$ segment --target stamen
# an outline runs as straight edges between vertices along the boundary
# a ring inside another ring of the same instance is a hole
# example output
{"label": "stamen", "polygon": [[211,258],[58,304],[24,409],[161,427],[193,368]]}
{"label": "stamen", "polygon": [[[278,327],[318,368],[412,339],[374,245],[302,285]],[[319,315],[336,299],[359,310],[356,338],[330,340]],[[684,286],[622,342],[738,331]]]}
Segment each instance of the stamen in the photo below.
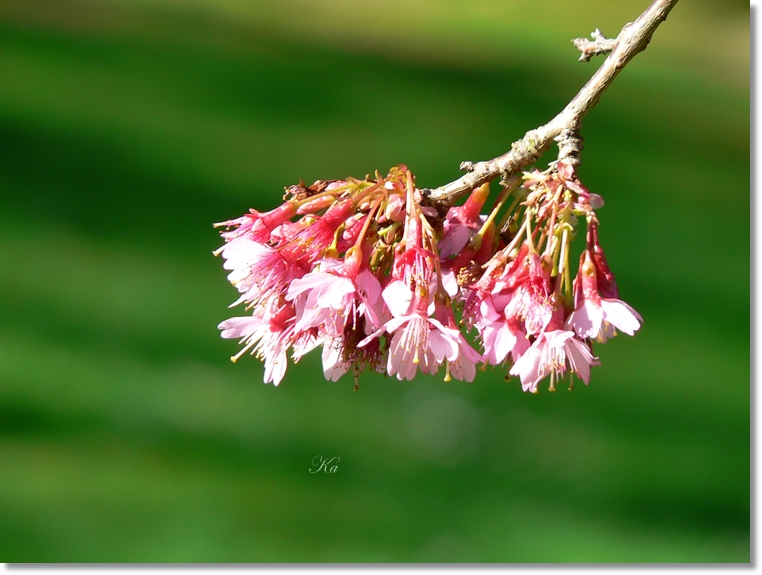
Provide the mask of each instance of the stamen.
{"label": "stamen", "polygon": [[239,358],[255,344],[254,340],[253,342],[250,342],[235,355],[231,357],[231,362],[236,363]]}
{"label": "stamen", "polygon": [[556,232],[555,227],[558,214],[559,203],[561,199],[561,195],[564,189],[563,185],[559,185],[554,197],[553,198],[553,207],[549,223],[546,228],[548,235],[548,239],[545,250],[545,255],[551,255],[551,247],[555,250],[555,244]]}

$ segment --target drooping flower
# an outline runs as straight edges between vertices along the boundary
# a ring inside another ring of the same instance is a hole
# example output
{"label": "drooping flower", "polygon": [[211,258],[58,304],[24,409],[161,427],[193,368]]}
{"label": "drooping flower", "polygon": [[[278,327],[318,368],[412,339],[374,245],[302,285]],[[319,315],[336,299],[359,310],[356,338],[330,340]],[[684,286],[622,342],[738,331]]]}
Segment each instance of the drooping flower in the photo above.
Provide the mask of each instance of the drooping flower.
{"label": "drooping flower", "polygon": [[575,331],[580,337],[595,339],[602,342],[615,335],[617,329],[629,335],[633,335],[639,328],[643,318],[630,306],[617,298],[604,298],[600,295],[597,269],[594,263],[593,255],[586,249],[582,255],[579,269],[574,284],[576,308],[570,315],[566,322],[566,327]]}
{"label": "drooping flower", "polygon": [[510,352],[514,364],[530,345],[526,334],[522,329],[518,320],[510,315],[506,316],[504,304],[496,307],[491,296],[487,295],[481,300],[478,311],[478,317],[474,322],[481,338],[484,351],[484,358],[490,365],[498,365],[506,361]]}
{"label": "drooping flower", "polygon": [[[351,372],[356,377],[366,366],[401,379],[411,379],[418,373],[433,374],[445,367],[445,379],[474,380],[477,363],[511,365],[510,374],[520,376],[524,390],[536,391],[539,380],[550,375],[552,390],[555,379],[571,371],[588,383],[590,366],[598,364],[589,347],[590,339],[606,340],[619,330],[631,334],[640,327],[641,316],[618,298],[617,286],[598,240],[596,210],[603,201],[581,184],[573,166],[560,161],[545,171],[525,175],[524,190],[508,180],[488,214],[480,214],[489,193],[488,184],[473,190],[465,204],[444,211],[427,200],[427,191],[415,188],[413,177],[405,166],[394,167],[387,177],[325,181],[288,187],[283,205],[269,212],[252,211],[240,218],[221,223],[225,245],[214,253],[222,256],[232,284],[250,315],[228,319],[219,325],[224,338],[239,338],[243,347],[234,360],[248,351],[265,362],[265,381],[277,384],[284,378],[289,352],[295,362],[312,349],[322,347],[323,373],[332,382]],[[577,276],[572,283],[567,263],[577,220],[584,216],[588,223],[588,241]],[[476,330],[484,351],[481,355],[465,337],[459,326]]]}
{"label": "drooping flower", "polygon": [[525,243],[511,263],[504,269],[503,273],[495,277],[488,292],[493,302],[511,325],[523,325],[523,331],[529,335],[535,335],[545,330],[554,312],[554,308],[551,298],[549,267],[533,249]]}
{"label": "drooping flower", "polygon": [[358,342],[380,326],[379,311],[381,289],[379,281],[368,268],[358,271],[361,263],[358,251],[353,255],[347,255],[345,260],[323,259],[316,266],[316,270],[292,282],[285,298],[294,301],[298,318],[296,331],[316,330],[323,340],[323,362],[326,378],[334,381],[349,370],[352,365],[370,364],[373,368],[379,360],[377,350],[372,346],[364,350],[357,350]]}
{"label": "drooping flower", "polygon": [[293,238],[284,245],[277,249],[291,269],[299,269],[298,278],[310,271],[315,261],[321,258],[335,240],[337,230],[353,213],[355,208],[352,202],[347,199],[332,205],[322,217],[306,216],[313,219],[309,226],[305,227],[295,234]]}
{"label": "drooping flower", "polygon": [[340,336],[346,325],[362,315],[370,329],[377,329],[379,322],[376,310],[381,291],[379,280],[367,269],[352,274],[347,272],[342,260],[323,259],[316,266],[317,270],[291,282],[285,299],[294,300],[301,312],[296,328],[301,330],[319,326],[334,338]]}
{"label": "drooping flower", "polygon": [[576,338],[574,332],[566,330],[554,330],[544,332],[538,335],[536,340],[516,362],[509,373],[520,377],[522,385],[524,391],[536,392],[538,382],[549,374],[558,378],[562,377],[569,368],[586,384],[589,382],[590,366],[599,364],[586,344]]}
{"label": "drooping flower", "polygon": [[470,344],[458,328],[452,308],[448,300],[442,294],[438,294],[441,296],[436,299],[435,306],[435,315],[441,324],[450,329],[452,334],[456,335],[457,349],[457,353],[455,357],[446,357],[447,374],[445,380],[449,380],[449,375],[456,379],[469,382],[473,381],[476,373],[476,364],[485,360]]}
{"label": "drooping flower", "polygon": [[401,379],[412,379],[420,368],[421,373],[435,374],[444,361],[457,362],[461,353],[460,331],[444,326],[439,320],[429,317],[435,312],[435,296],[439,291],[440,287],[436,272],[436,240],[427,229],[425,241],[421,214],[416,204],[411,183],[408,179],[404,247],[396,253],[391,275],[392,281],[383,289],[382,296],[392,317],[377,330],[360,343],[361,347],[367,345],[384,333],[388,334],[387,373]]}
{"label": "drooping flower", "polygon": [[458,355],[458,347],[457,334],[440,324],[437,320],[417,314],[413,314],[394,318],[385,324],[386,331],[393,334],[389,345],[387,371],[388,375],[395,375],[400,380],[404,379],[411,380],[419,369],[422,373],[435,374],[445,358],[454,361]]}
{"label": "drooping flower", "polygon": [[421,284],[414,283],[414,279],[422,279],[411,271],[407,276],[410,281],[420,289],[411,290],[407,282],[400,280],[393,281],[382,291],[382,296],[392,317],[360,343],[360,347],[367,346],[384,333],[388,333],[387,373],[401,379],[412,379],[419,368],[422,373],[435,374],[445,359],[452,361],[458,360],[460,331],[445,327],[437,320],[428,316],[434,311],[434,302],[429,296],[430,278],[424,278]]}
{"label": "drooping flower", "polygon": [[598,233],[598,225],[597,220],[593,219],[589,224],[587,235],[587,250],[591,253],[596,272],[596,278],[598,290],[603,297],[616,299],[619,297],[618,290],[614,275],[611,271],[609,266],[606,260],[604,251],[599,242]]}
{"label": "drooping flower", "polygon": [[481,216],[480,212],[489,194],[489,184],[474,189],[470,196],[462,206],[453,207],[448,210],[443,226],[443,234],[438,243],[438,250],[440,258],[445,259],[460,252],[467,244],[475,232],[479,231],[487,216]]}
{"label": "drooping flower", "polygon": [[227,277],[231,284],[237,288],[241,296],[231,307],[243,302],[256,305],[264,302],[265,307],[269,301],[278,297],[299,270],[290,269],[288,264],[279,251],[265,244],[259,243],[244,237],[239,237],[224,246],[220,253],[225,260],[223,267],[231,272]]}
{"label": "drooping flower", "polygon": [[248,317],[235,317],[222,322],[218,327],[222,332],[222,338],[241,338],[241,342],[245,346],[232,358],[234,362],[251,348],[251,354],[255,355],[265,362],[264,383],[272,382],[276,387],[284,377],[288,364],[287,353],[289,348],[295,343],[297,334],[294,328],[294,308],[289,304],[282,306],[270,313],[264,313]]}
{"label": "drooping flower", "polygon": [[296,204],[290,202],[286,202],[280,206],[268,212],[261,213],[253,209],[247,214],[239,218],[215,224],[216,227],[236,228],[232,230],[222,232],[221,236],[227,241],[231,241],[237,238],[246,238],[255,242],[264,243],[268,241],[273,230],[292,218],[297,212]]}

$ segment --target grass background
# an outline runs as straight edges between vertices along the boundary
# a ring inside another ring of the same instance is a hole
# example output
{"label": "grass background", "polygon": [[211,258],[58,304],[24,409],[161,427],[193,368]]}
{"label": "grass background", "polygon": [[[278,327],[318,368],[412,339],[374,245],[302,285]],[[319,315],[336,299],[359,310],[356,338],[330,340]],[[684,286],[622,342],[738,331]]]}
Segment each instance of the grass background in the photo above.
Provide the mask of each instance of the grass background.
{"label": "grass background", "polygon": [[[319,357],[306,357],[277,388],[261,384],[262,366],[252,358],[232,365],[235,342],[220,340],[216,327],[236,296],[212,251],[221,243],[210,223],[277,205],[285,184],[369,173],[406,162],[426,187],[455,179],[460,161],[493,158],[527,130],[555,116],[598,65],[578,63],[570,40],[598,27],[611,36],[643,10],[646,1],[560,0],[373,0],[5,0],[0,9],[0,560],[8,562],[344,562],[748,562],[750,558],[749,9],[745,2],[682,1],[585,121],[582,181],[606,199],[600,234],[624,296],[646,319],[636,338],[619,337],[596,349],[602,360],[588,387],[529,396],[495,369],[470,384],[423,377],[411,382],[365,376],[356,394],[351,381],[323,382]],[[309,475],[310,460],[316,455],[342,457],[336,475]]]}

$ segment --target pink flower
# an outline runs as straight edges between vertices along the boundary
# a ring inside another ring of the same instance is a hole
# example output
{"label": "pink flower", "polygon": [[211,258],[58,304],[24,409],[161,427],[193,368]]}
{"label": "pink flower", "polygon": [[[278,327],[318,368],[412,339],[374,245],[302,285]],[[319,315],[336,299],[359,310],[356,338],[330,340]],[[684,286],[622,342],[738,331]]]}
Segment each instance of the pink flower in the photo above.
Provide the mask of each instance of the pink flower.
{"label": "pink flower", "polygon": [[228,279],[242,295],[233,305],[244,302],[257,305],[282,295],[290,282],[301,277],[310,270],[313,261],[320,257],[333,240],[336,229],[347,219],[353,209],[350,202],[343,202],[331,207],[324,216],[315,220],[310,224],[289,224],[293,226],[299,226],[292,237],[285,237],[285,243],[280,247],[273,247],[265,243],[252,239],[244,234],[229,241],[219,251],[225,260],[224,269],[231,270]]}
{"label": "pink flower", "polygon": [[507,320],[513,320],[517,322],[523,322],[526,333],[530,335],[535,335],[545,330],[553,315],[554,308],[549,298],[547,291],[534,289],[531,285],[521,285],[514,293],[505,309],[504,314]]}
{"label": "pink flower", "polygon": [[[251,353],[264,361],[265,365],[264,383],[272,382],[277,386],[284,377],[287,366],[287,351],[294,343],[297,335],[294,330],[294,311],[292,306],[286,305],[267,315],[263,314],[250,317],[234,317],[223,322],[218,326],[222,331],[222,337],[227,339],[236,338],[242,338],[240,342],[246,346],[230,359],[235,361],[248,350],[253,348]],[[307,351],[306,347],[303,353]]]}
{"label": "pink flower", "polygon": [[225,260],[223,267],[231,272],[228,276],[228,280],[235,286],[242,295],[231,307],[243,302],[257,304],[277,297],[294,277],[294,272],[276,249],[243,237],[234,240],[224,246],[220,252]]}
{"label": "pink flower", "polygon": [[[599,242],[598,235],[598,223],[594,218],[588,226],[587,235],[587,249],[590,253],[595,266],[597,285],[598,290],[603,297],[618,299],[618,287],[616,283],[614,275],[611,271],[606,260],[604,251]],[[586,257],[584,253],[581,257]]]}
{"label": "pink flower", "polygon": [[[390,194],[387,200],[386,199],[384,210],[379,216],[378,221],[382,223],[393,221],[399,222],[403,221],[405,214],[405,201],[401,194]],[[385,188],[389,190],[394,190],[394,187],[387,182]]]}
{"label": "pink flower", "polygon": [[392,315],[396,317],[406,316],[414,311],[423,317],[433,313],[433,296],[438,292],[439,286],[436,270],[437,255],[424,248],[423,229],[420,218],[415,208],[412,190],[408,190],[408,209],[404,235],[404,243],[399,243],[396,251],[392,268],[391,281],[383,291],[383,297]]}
{"label": "pink flower", "polygon": [[474,189],[466,202],[461,206],[450,208],[447,213],[443,227],[444,231],[442,237],[438,243],[439,256],[443,259],[458,253],[464,248],[475,232],[479,230],[487,217],[479,214],[489,194],[489,184]]}
{"label": "pink flower", "polygon": [[302,330],[320,326],[330,337],[339,337],[343,334],[345,326],[363,316],[370,331],[374,330],[380,325],[376,310],[381,292],[380,283],[367,268],[358,273],[348,271],[342,260],[322,259],[316,267],[322,271],[313,271],[291,282],[286,295],[286,300],[294,300],[298,310],[299,319],[295,329]]}
{"label": "pink flower", "polygon": [[285,299],[294,303],[297,319],[295,328],[297,332],[315,332],[323,346],[323,365],[326,378],[335,381],[355,365],[359,371],[361,365],[377,366],[380,361],[379,349],[377,344],[358,350],[358,342],[380,326],[381,289],[379,281],[369,269],[364,268],[362,248],[354,246],[347,251],[344,259],[324,258],[317,263],[313,271],[291,282]]}
{"label": "pink flower", "polygon": [[[383,333],[388,333],[387,373],[401,379],[412,379],[420,367],[422,373],[434,374],[445,360],[455,363],[462,356],[461,335],[458,330],[446,327],[439,321],[429,317],[435,310],[434,296],[440,291],[435,269],[436,255],[424,248],[423,229],[419,214],[415,206],[413,191],[409,186],[407,198],[407,217],[405,225],[405,244],[407,249],[396,252],[391,281],[381,293],[392,318],[376,331],[359,343],[357,347],[363,347],[371,343]],[[464,366],[458,373],[468,378],[468,368]]]}
{"label": "pink flower", "polygon": [[498,365],[507,360],[507,356],[510,352],[515,363],[530,345],[525,333],[521,328],[518,321],[512,317],[506,317],[505,310],[498,311],[495,306],[491,297],[487,295],[479,305],[479,318],[475,323],[483,344],[485,361],[492,365]]}
{"label": "pink flower", "polygon": [[580,337],[596,339],[602,343],[617,334],[615,328],[631,336],[639,329],[642,318],[632,307],[620,300],[599,298],[597,302],[592,299],[585,299],[581,306],[572,313],[567,321],[567,325],[573,329]]}
{"label": "pink flower", "polygon": [[[503,313],[507,321],[524,324],[524,331],[529,335],[535,335],[546,329],[554,313],[554,307],[551,300],[550,275],[540,256],[524,244],[515,258],[492,282],[490,293],[498,311]],[[480,279],[479,284],[484,285]]]}
{"label": "pink flower", "polygon": [[486,217],[485,215],[475,222],[462,222],[458,217],[457,212],[452,213],[459,208],[450,208],[445,220],[443,236],[438,244],[440,258],[447,258],[460,252],[466,245],[475,231],[478,231]]}
{"label": "pink flower", "polygon": [[438,290],[438,283],[435,271],[435,259],[432,253],[420,247],[412,247],[397,255],[393,264],[392,283],[401,282],[410,291],[411,295],[431,301],[431,296]]}
{"label": "pink flower", "polygon": [[574,332],[565,330],[554,330],[541,333],[530,347],[516,362],[510,371],[510,375],[515,375],[520,377],[524,391],[536,392],[538,382],[550,373],[560,378],[569,368],[587,384],[589,379],[591,365],[599,365],[597,361],[586,344],[576,339]]}
{"label": "pink flower", "polygon": [[384,325],[384,330],[392,334],[388,355],[387,370],[388,375],[396,375],[398,379],[412,380],[418,369],[423,373],[435,374],[446,357],[450,361],[455,361],[459,355],[458,331],[447,328],[435,319],[422,316],[418,314],[412,314],[401,317],[395,317]]}
{"label": "pink flower", "polygon": [[[433,308],[433,301],[429,307],[428,291],[425,298],[418,297],[402,280],[393,280],[382,292],[383,298],[392,317],[378,329],[360,342],[358,347],[365,347],[385,332],[391,335],[391,340],[388,346],[389,351],[387,369],[389,375],[397,375],[398,379],[412,379],[416,372],[418,365],[421,364],[421,371],[425,373],[435,373],[439,366],[433,351],[429,349],[429,332],[433,327],[429,325],[428,308]],[[431,342],[436,345],[439,341],[435,335]],[[435,328],[441,325],[436,321]]]}
{"label": "pink flower", "polygon": [[[250,316],[230,318],[219,325],[224,338],[239,338],[242,348],[233,360],[248,352],[264,361],[265,381],[277,385],[283,379],[290,354],[295,363],[307,352],[321,346],[324,377],[334,382],[350,371],[356,378],[366,366],[409,381],[419,372],[432,375],[445,366],[445,379],[474,380],[477,364],[510,365],[510,373],[520,377],[525,391],[536,391],[539,380],[550,374],[552,391],[555,379],[571,371],[588,383],[591,365],[598,365],[590,347],[592,338],[603,341],[621,331],[633,335],[643,321],[636,311],[619,299],[617,286],[598,240],[596,209],[603,201],[582,185],[572,164],[559,160],[544,172],[525,174],[524,190],[515,190],[512,177],[487,216],[481,214],[489,195],[489,183],[473,190],[464,204],[443,213],[441,205],[416,186],[413,176],[404,164],[393,168],[387,177],[322,181],[288,187],[283,204],[268,212],[251,211],[240,218],[220,223],[225,244],[214,254],[223,256],[230,281]],[[576,224],[583,218],[587,221],[587,244],[577,276],[570,286],[568,261]],[[472,346],[460,326],[477,329],[483,355]],[[511,194],[515,195],[506,213],[501,215]]]}
{"label": "pink flower", "polygon": [[[387,369],[388,375],[396,375],[398,379],[412,379],[419,368],[422,373],[435,374],[443,363],[447,361],[449,374],[461,380],[473,381],[475,374],[475,366],[482,358],[468,343],[457,328],[445,326],[440,320],[428,317],[436,306],[427,299],[417,297],[404,282],[398,280],[391,283],[383,290],[383,297],[393,317],[379,329],[360,342],[359,347],[364,347],[385,332],[389,334]],[[449,322],[447,312],[439,314],[449,323],[454,324],[454,318]]]}
{"label": "pink flower", "polygon": [[220,235],[227,241],[231,241],[237,238],[243,237],[257,242],[264,243],[270,239],[270,235],[273,230],[285,222],[291,219],[296,213],[296,208],[294,204],[290,202],[286,202],[272,211],[261,213],[251,208],[250,213],[236,219],[215,224],[215,227],[219,227],[224,226],[228,228],[235,226],[235,230],[223,232]]}
{"label": "pink flower", "polygon": [[[467,341],[457,326],[454,314],[451,306],[437,299],[435,315],[441,324],[451,330],[450,333],[456,337],[457,345],[457,354],[455,358],[447,357],[447,366],[448,374],[459,380],[470,382],[474,380],[476,372],[476,364],[482,362],[484,359]],[[445,380],[449,380],[446,375]]]}
{"label": "pink flower", "polygon": [[355,208],[351,200],[345,200],[332,205],[324,215],[316,218],[307,226],[300,230],[286,243],[277,249],[290,268],[299,268],[302,272],[294,277],[300,277],[311,270],[313,263],[324,255],[327,248],[332,244],[337,230],[353,213]]}
{"label": "pink flower", "polygon": [[589,250],[585,250],[582,255],[580,267],[574,282],[575,299],[577,306],[575,310],[566,321],[566,327],[572,329],[582,338],[591,338],[603,342],[617,334],[615,328],[629,335],[634,335],[635,331],[639,329],[642,318],[634,309],[624,302],[615,298],[602,298],[599,293],[596,268],[593,257]]}

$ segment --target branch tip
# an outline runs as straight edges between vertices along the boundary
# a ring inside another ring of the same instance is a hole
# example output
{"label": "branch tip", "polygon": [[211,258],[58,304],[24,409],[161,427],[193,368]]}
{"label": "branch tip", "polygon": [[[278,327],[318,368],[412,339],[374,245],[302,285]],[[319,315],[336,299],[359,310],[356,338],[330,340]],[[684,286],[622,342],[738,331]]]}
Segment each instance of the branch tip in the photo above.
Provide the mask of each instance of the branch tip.
{"label": "branch tip", "polygon": [[598,102],[602,93],[607,89],[619,73],[632,59],[648,45],[654,32],[679,0],[652,0],[651,4],[636,20],[625,25],[615,39],[607,39],[598,28],[590,34],[592,39],[578,38],[572,41],[582,53],[579,61],[587,61],[597,54],[609,54],[600,67],[560,113],[546,124],[529,131],[519,140],[513,143],[510,150],[501,156],[485,161],[461,163],[461,169],[467,172],[458,179],[431,190],[427,194],[429,202],[449,206],[459,197],[471,192],[475,188],[499,177],[506,180],[538,160],[555,140],[559,146],[559,159],[577,166],[583,141],[579,134],[584,117]]}
{"label": "branch tip", "polygon": [[577,38],[571,41],[581,53],[579,61],[584,62],[588,62],[594,56],[611,53],[616,45],[617,38],[609,39],[603,35],[598,27],[591,33],[592,41],[585,38]]}

